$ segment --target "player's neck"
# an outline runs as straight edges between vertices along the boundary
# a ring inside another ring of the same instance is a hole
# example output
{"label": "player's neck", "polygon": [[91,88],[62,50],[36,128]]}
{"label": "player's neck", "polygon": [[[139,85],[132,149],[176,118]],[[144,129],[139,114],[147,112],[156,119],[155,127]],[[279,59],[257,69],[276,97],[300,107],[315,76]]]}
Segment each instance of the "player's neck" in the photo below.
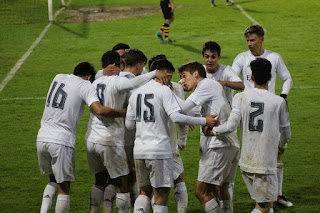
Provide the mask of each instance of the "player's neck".
{"label": "player's neck", "polygon": [[127,67],[122,71],[125,72],[129,72],[136,76],[140,75],[139,74],[138,70],[136,68],[132,67]]}
{"label": "player's neck", "polygon": [[254,83],[255,86],[254,87],[258,89],[263,89],[268,90],[268,83],[261,85],[257,85],[259,84]]}
{"label": "player's neck", "polygon": [[259,56],[263,55],[264,51],[264,49],[262,48],[260,49],[256,52],[252,52],[253,55],[255,56]]}

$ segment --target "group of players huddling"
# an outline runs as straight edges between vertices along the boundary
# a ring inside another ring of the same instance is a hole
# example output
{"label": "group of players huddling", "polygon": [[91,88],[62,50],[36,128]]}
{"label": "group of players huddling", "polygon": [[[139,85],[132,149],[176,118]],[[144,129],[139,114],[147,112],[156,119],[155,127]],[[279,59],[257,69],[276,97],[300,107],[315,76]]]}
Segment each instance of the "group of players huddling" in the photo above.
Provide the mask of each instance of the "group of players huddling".
{"label": "group of players huddling", "polygon": [[[178,71],[181,78],[180,83],[170,82],[175,69],[165,55],[158,55],[150,58],[146,70],[147,58],[140,50],[134,49],[123,43],[118,44],[111,50],[104,53],[101,59],[102,69],[96,74],[94,67],[88,62],[79,63],[75,68],[73,74],[58,74],[53,80],[48,92],[40,128],[37,138],[37,148],[40,172],[49,175],[50,180],[44,190],[40,213],[49,211],[54,200],[57,195],[55,212],[70,212],[70,185],[75,179],[75,135],[78,123],[86,105],[90,107],[90,116],[86,138],[87,157],[91,173],[96,177],[90,193],[90,213],[99,212],[102,204],[104,213],[112,212],[114,198],[119,212],[130,212],[131,205],[134,212],[168,212],[168,201],[170,190],[173,186],[178,213],[187,212],[188,198],[187,188],[184,180],[183,165],[179,151],[185,148],[189,129],[201,124],[200,143],[200,158],[195,195],[203,206],[205,212],[233,212],[233,189],[236,172],[238,165],[251,197],[257,202],[252,212],[273,212],[273,202],[288,207],[294,205],[282,195],[282,163],[280,158],[291,136],[287,102],[286,98],[292,86],[292,78],[280,55],[263,48],[264,32],[260,25],[250,25],[244,33],[249,50],[238,55],[233,62],[232,67],[219,64],[220,56],[220,47],[216,42],[210,41],[205,43],[202,50],[204,65],[198,62],[190,62],[179,67]],[[280,97],[275,94],[275,82],[277,73],[284,82]],[[241,121],[241,150],[236,130]],[[185,91],[192,92],[185,101]],[[234,90],[245,90],[234,95]],[[237,76],[241,74],[242,80]]]}

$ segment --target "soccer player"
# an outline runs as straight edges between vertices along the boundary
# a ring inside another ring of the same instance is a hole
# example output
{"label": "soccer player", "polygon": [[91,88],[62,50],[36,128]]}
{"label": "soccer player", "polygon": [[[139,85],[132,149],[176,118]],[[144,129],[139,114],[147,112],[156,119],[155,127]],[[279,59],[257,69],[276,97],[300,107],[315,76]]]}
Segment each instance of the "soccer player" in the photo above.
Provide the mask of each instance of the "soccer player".
{"label": "soccer player", "polygon": [[[104,200],[104,212],[109,212],[113,209],[110,209],[113,192],[106,191],[108,185],[116,185],[118,189],[116,197],[116,204],[120,213],[130,211],[130,196],[128,186],[128,176],[129,172],[126,155],[124,147],[124,118],[105,119],[91,111],[86,136],[86,144],[89,166],[91,171],[95,176],[95,183],[91,190],[90,209],[91,212],[99,212],[100,204]],[[147,82],[156,76],[161,79],[168,80],[167,74],[164,72],[157,71],[146,74],[130,80],[126,78],[117,76],[120,70],[116,73],[108,69],[103,69],[104,76],[94,81],[93,85],[96,89],[101,103],[105,106],[111,106],[115,109],[122,109],[126,98],[127,92]],[[102,57],[102,67],[106,67],[106,63],[115,64],[119,66],[120,62],[120,57],[118,53],[114,51],[107,51]]]}
{"label": "soccer player", "polygon": [[[232,66],[233,70],[239,75],[240,73],[242,76],[242,80],[245,86],[245,90],[252,89],[254,86],[253,80],[252,82],[251,77],[252,72],[250,68],[250,62],[258,58],[265,58],[269,60],[272,64],[271,75],[271,79],[268,84],[268,90],[275,94],[275,85],[277,73],[279,75],[280,79],[284,81],[281,92],[280,96],[287,100],[287,96],[292,86],[292,79],[290,74],[282,58],[279,54],[263,48],[264,36],[264,31],[262,27],[258,25],[251,25],[245,30],[244,35],[246,39],[249,50],[245,52],[239,54],[234,60]],[[277,168],[278,168],[277,172],[279,184],[278,189],[278,204],[287,207],[293,206],[292,202],[288,201],[285,196],[282,195],[283,169],[283,165],[280,156],[281,153],[279,153],[278,158]]]}
{"label": "soccer player", "polygon": [[[226,0],[226,6],[231,6],[235,3],[228,1],[230,0]],[[211,0],[211,7],[216,7],[215,0]]]}
{"label": "soccer player", "polygon": [[[153,212],[168,212],[167,204],[171,186],[173,188],[173,155],[170,140],[169,118],[176,123],[195,125],[202,125],[206,123],[213,125],[217,122],[214,115],[207,116],[206,118],[197,118],[184,115],[179,113],[180,107],[175,96],[169,87],[161,85],[156,77],[155,79],[137,89],[133,92],[129,100],[129,104],[126,117],[126,127],[130,129],[136,125],[136,137],[134,147],[134,155],[137,178],[140,189],[140,194],[136,200],[134,207],[134,212],[148,212],[151,197],[154,192],[155,204],[153,208]],[[171,73],[175,70],[171,63],[166,60],[162,60],[163,65],[160,67],[166,67],[166,72]]]}
{"label": "soccer player", "polygon": [[[160,39],[159,40],[165,43],[168,43],[176,41],[174,40],[169,39],[170,24],[174,21],[174,12],[175,8],[173,0],[160,0],[160,4],[163,15],[165,20],[163,25],[162,26],[159,31],[156,32],[156,36]],[[164,40],[162,36],[164,32]]]}
{"label": "soccer player", "polygon": [[230,66],[226,66],[218,63],[221,57],[220,54],[221,50],[220,45],[215,42],[211,41],[207,41],[204,45],[202,49],[202,56],[205,64],[204,67],[206,69],[207,77],[208,78],[214,79],[219,82],[222,86],[228,101],[231,106],[233,95],[233,90],[244,90],[244,86],[241,80],[238,76],[232,69]]}
{"label": "soccer player", "polygon": [[[143,52],[139,50],[135,49],[128,49],[124,54],[125,67],[123,71],[119,73],[119,76],[124,77],[131,79],[142,74],[145,65],[147,61],[147,58]],[[133,153],[133,148],[135,137],[135,129],[129,130],[125,128],[125,149],[127,157],[130,174],[129,172],[129,187],[132,207],[134,204],[135,200],[139,194],[139,188],[136,181],[136,177],[134,164]],[[126,101],[124,106],[127,106],[131,93],[136,89],[133,89],[127,93]]]}
{"label": "soccer player", "polygon": [[96,91],[90,82],[94,81],[95,75],[95,69],[89,62],[81,62],[75,68],[73,74],[60,74],[56,75],[52,82],[47,95],[45,107],[41,121],[41,125],[37,137],[37,148],[38,160],[41,173],[49,175],[50,181],[44,189],[43,198],[40,212],[45,213],[49,211],[56,194],[58,194],[57,198],[55,212],[69,212],[70,204],[70,183],[75,180],[75,135],[78,123],[83,113],[85,104],[87,104],[97,115],[104,116],[123,117],[126,111],[120,110],[114,110],[102,106],[99,101]]}
{"label": "soccer player", "polygon": [[273,212],[273,203],[277,198],[277,189],[278,185],[277,176],[277,159],[278,152],[283,153],[286,144],[291,136],[290,126],[287,105],[284,99],[268,91],[268,82],[272,77],[271,70],[272,64],[266,59],[262,58],[258,58],[250,63],[252,74],[252,80],[254,84],[254,89],[244,91],[235,95],[231,113],[227,122],[220,126],[213,128],[209,135],[215,135],[219,137],[226,133],[236,130],[241,119],[241,154],[239,163],[243,178],[245,182],[251,197],[256,200],[256,204],[255,208],[252,212],[257,213],[261,213]]}
{"label": "soccer player", "polygon": [[[232,212],[233,210],[233,206],[228,189],[229,187],[229,183],[233,183],[235,178],[238,163],[239,147],[239,142],[235,131],[221,137],[212,136],[208,137],[201,133],[200,138],[200,153],[202,157],[199,162],[199,166],[197,182],[195,195],[203,206],[206,212]],[[186,113],[195,107],[202,106],[201,113],[204,117],[211,114],[219,114],[218,118],[221,124],[227,121],[231,108],[224,94],[222,86],[217,81],[206,78],[206,72],[203,66],[197,62],[190,62],[190,63],[183,65],[179,68],[179,73],[185,88],[189,91],[195,90],[186,100],[184,107],[182,108],[182,112]],[[216,196],[219,201],[219,206],[214,197],[213,192],[216,192]]]}
{"label": "soccer player", "polygon": [[[187,212],[188,200],[188,195],[186,186],[184,178],[184,169],[182,160],[179,151],[184,149],[186,145],[188,130],[188,125],[184,125],[178,124],[178,131],[179,129],[178,140],[177,137],[176,128],[176,124],[169,119],[170,131],[170,136],[173,153],[174,165],[174,176],[173,174],[174,182],[174,196],[176,201],[177,209],[177,213],[183,213]],[[163,60],[167,60],[165,55],[158,55],[153,57],[149,61],[149,70],[162,69],[169,69],[174,70],[173,66],[168,68],[164,66]],[[184,90],[181,84],[175,82],[171,82],[171,88],[177,98],[180,106],[184,103],[185,97]],[[151,202],[153,207],[154,204],[154,196]]]}
{"label": "soccer player", "polygon": [[[125,65],[124,61],[124,57],[123,57],[126,50],[130,49],[130,46],[124,43],[118,43],[112,48],[112,52],[113,51],[117,52],[120,56],[120,64],[121,65],[117,66],[114,64],[107,63],[106,66],[109,66],[108,69],[115,69],[115,72],[118,72],[119,67],[121,72],[124,69]],[[103,76],[103,69],[101,70],[99,70],[96,75],[96,79],[97,79]]]}

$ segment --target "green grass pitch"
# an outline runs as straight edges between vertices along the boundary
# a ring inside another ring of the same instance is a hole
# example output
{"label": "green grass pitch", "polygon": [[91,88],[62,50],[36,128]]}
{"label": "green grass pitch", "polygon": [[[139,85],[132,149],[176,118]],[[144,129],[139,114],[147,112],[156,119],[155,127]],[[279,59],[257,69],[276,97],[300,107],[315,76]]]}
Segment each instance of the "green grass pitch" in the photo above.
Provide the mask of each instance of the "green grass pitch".
{"label": "green grass pitch", "polygon": [[[176,0],[175,20],[171,26],[170,37],[177,42],[170,44],[162,44],[154,35],[163,23],[162,13],[114,20],[95,22],[63,23],[73,18],[66,15],[58,16],[58,21],[52,25],[47,33],[11,80],[5,86],[0,94],[0,213],[39,212],[44,187],[48,181],[48,177],[40,175],[37,162],[36,145],[36,137],[39,127],[47,91],[54,76],[59,73],[71,73],[78,62],[89,61],[99,70],[101,55],[118,42],[128,43],[131,47],[142,50],[148,58],[158,54],[166,54],[176,68],[187,62],[194,61],[202,62],[201,49],[205,42],[211,40],[218,42],[222,48],[220,63],[230,65],[237,54],[247,50],[243,32],[252,22],[235,6],[227,7],[224,0],[216,0],[217,7],[211,9],[210,1]],[[290,212],[304,213],[320,211],[320,124],[320,98],[319,49],[320,33],[319,29],[320,17],[320,4],[318,0],[297,0],[293,1],[283,0],[235,0],[251,17],[266,29],[264,47],[281,54],[293,78],[293,87],[288,97],[292,133],[292,137],[282,158],[284,165],[284,175],[283,192],[295,205],[287,209],[276,206],[274,211],[283,213]],[[8,1],[0,0],[0,77],[1,83],[17,62],[29,48],[48,24],[46,18],[37,18],[35,22],[22,21],[16,25],[3,16],[4,6]],[[89,172],[86,156],[84,135],[86,131],[89,111],[87,108],[80,122],[77,134],[76,161],[76,181],[71,186],[71,212],[89,212],[89,194],[95,179]],[[187,147],[181,154],[184,160],[186,183],[188,188],[189,200],[188,212],[203,212],[203,208],[194,196],[199,156],[199,128],[189,133]],[[99,7],[130,6],[159,6],[159,0],[137,0],[133,1],[123,0],[92,0],[88,1],[73,0],[68,8],[76,10],[95,6]],[[234,199],[234,213],[249,212],[254,208],[254,202],[250,198],[241,176],[238,170],[235,184]],[[176,212],[174,199],[171,194],[169,205],[169,212]],[[281,94],[282,81],[277,79],[276,93]],[[15,4],[25,4],[30,1],[12,1],[10,6],[14,8]],[[34,12],[30,11],[29,18],[38,14],[39,8]],[[173,80],[178,82],[179,76],[175,73]],[[54,5],[60,4],[58,0],[54,0]],[[44,6],[43,13],[47,12]]]}

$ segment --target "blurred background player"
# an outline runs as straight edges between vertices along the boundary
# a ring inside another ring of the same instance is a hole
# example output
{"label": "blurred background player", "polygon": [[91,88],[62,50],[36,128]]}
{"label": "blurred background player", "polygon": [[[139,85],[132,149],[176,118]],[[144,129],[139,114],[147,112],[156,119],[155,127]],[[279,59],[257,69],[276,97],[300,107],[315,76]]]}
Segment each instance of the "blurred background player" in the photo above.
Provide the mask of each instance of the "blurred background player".
{"label": "blurred background player", "polygon": [[[268,83],[268,90],[275,94],[275,84],[277,75],[279,75],[280,79],[284,81],[283,83],[282,90],[280,96],[286,100],[293,83],[290,73],[287,68],[282,58],[279,54],[263,48],[264,36],[264,32],[263,28],[259,25],[250,25],[245,31],[244,34],[249,50],[245,52],[239,54],[234,60],[232,66],[233,69],[238,75],[241,74],[242,80],[245,86],[245,90],[248,90],[254,88],[254,84],[251,78],[252,72],[250,66],[250,62],[258,58],[266,58],[271,62],[272,66],[271,75],[271,79]],[[280,157],[282,153],[279,151],[277,168],[278,168],[277,172],[279,184],[278,189],[278,198],[277,203],[285,207],[293,206],[292,202],[288,201],[284,195],[282,195],[283,169],[283,165]]]}
{"label": "blurred background player", "polygon": [[52,82],[47,95],[45,107],[41,121],[41,125],[37,137],[37,149],[39,165],[41,173],[49,175],[50,181],[44,189],[42,203],[40,213],[48,213],[57,193],[58,195],[56,203],[55,213],[69,212],[70,204],[70,183],[75,180],[75,135],[78,123],[82,115],[86,104],[97,114],[101,116],[120,117],[124,117],[125,111],[121,110],[114,110],[102,106],[99,101],[97,94],[91,83],[95,78],[95,69],[89,62],[81,62],[75,68],[73,74],[60,74],[56,75]]}
{"label": "blurred background player", "polygon": [[[230,0],[226,0],[226,6],[231,6],[235,3],[228,1]],[[211,7],[216,7],[215,0],[211,0]]]}
{"label": "blurred background player", "polygon": [[[174,12],[175,8],[173,0],[160,0],[160,4],[163,15],[165,20],[163,25],[162,26],[159,31],[156,32],[156,36],[160,39],[159,40],[165,43],[175,42],[174,41],[174,40],[169,39],[170,25],[174,20]],[[163,37],[163,33],[164,35],[164,40]]]}
{"label": "blurred background player", "polygon": [[283,99],[268,91],[268,82],[271,78],[271,63],[266,59],[262,58],[258,58],[250,63],[252,71],[252,80],[254,84],[254,88],[235,95],[230,116],[225,124],[213,128],[210,135],[215,135],[220,136],[226,133],[235,131],[241,120],[241,154],[239,163],[243,178],[245,182],[251,197],[256,200],[256,205],[252,213],[273,213],[273,203],[277,198],[277,189],[278,185],[277,176],[277,160],[278,150],[283,153],[287,143],[291,136],[290,125],[287,104]]}

